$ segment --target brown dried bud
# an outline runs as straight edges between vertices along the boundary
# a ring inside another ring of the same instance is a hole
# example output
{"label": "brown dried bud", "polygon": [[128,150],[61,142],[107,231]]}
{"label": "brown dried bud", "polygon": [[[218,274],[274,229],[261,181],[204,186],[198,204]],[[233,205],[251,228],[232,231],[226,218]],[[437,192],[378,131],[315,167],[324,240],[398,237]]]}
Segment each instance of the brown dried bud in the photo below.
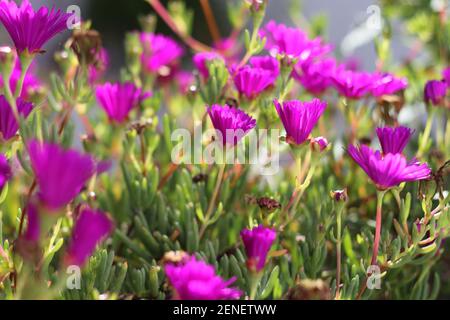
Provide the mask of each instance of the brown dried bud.
{"label": "brown dried bud", "polygon": [[98,56],[100,51],[102,47],[102,43],[100,33],[94,30],[76,30],[73,34],[71,40],[71,48],[77,56],[78,60],[81,65],[93,65],[97,63]]}
{"label": "brown dried bud", "polygon": [[281,208],[281,204],[276,200],[266,197],[262,197],[257,199],[257,203],[260,208],[268,213],[271,213],[277,209]]}

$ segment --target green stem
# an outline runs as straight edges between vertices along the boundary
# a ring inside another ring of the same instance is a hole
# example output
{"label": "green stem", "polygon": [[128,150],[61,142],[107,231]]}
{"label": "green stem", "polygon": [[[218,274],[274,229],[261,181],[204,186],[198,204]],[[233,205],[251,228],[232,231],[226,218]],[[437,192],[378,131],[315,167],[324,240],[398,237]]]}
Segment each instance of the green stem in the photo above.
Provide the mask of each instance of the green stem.
{"label": "green stem", "polygon": [[248,46],[248,50],[236,69],[237,70],[246,64],[251,57],[256,53],[255,50],[255,46],[257,42],[258,38],[259,30],[261,26],[264,19],[265,13],[264,11],[263,13],[255,14],[253,21],[253,29],[250,41]]}
{"label": "green stem", "polygon": [[341,269],[341,257],[342,235],[342,214],[345,206],[342,204],[340,204],[337,213],[336,221],[337,225],[337,239],[336,248],[337,256],[336,265],[337,263],[336,272],[336,293],[335,298],[338,299],[340,298],[340,291]]}
{"label": "green stem", "polygon": [[20,56],[21,68],[21,75],[16,85],[14,96],[16,100],[19,97],[22,91],[23,86],[25,77],[31,64],[33,60],[33,55],[23,54]]}
{"label": "green stem", "polygon": [[217,198],[223,181],[223,177],[225,172],[226,164],[224,160],[224,163],[220,166],[215,187],[211,198],[208,207],[199,235],[200,239],[204,235],[204,231],[205,232],[212,214],[215,204]]}
{"label": "green stem", "polygon": [[17,108],[16,99],[15,99],[10,86],[10,77],[11,75],[6,74],[2,74],[3,81],[4,85],[4,91],[5,97],[11,107],[14,116],[18,124],[19,122],[20,124],[20,118],[19,113]]}
{"label": "green stem", "polygon": [[438,116],[436,120],[436,139],[437,147],[440,149],[445,147],[444,142],[444,133],[445,127],[443,127],[442,123],[443,119],[442,118],[442,114],[438,114]]}
{"label": "green stem", "polygon": [[435,108],[431,108],[431,112],[429,114],[424,131],[422,136],[419,142],[418,155],[419,160],[423,155],[425,151],[426,146],[427,146],[431,131],[433,122],[435,116],[436,110]]}
{"label": "green stem", "polygon": [[250,297],[249,295],[250,300],[255,300],[256,298],[258,285],[259,285],[262,276],[262,272],[258,272],[260,273],[253,273],[250,277]]}

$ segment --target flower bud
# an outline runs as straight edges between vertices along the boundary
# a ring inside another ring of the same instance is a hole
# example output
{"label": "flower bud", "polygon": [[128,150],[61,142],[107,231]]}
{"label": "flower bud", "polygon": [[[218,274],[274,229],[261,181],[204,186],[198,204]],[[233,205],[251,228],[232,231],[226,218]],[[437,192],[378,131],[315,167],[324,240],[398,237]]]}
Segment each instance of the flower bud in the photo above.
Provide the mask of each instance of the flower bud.
{"label": "flower bud", "polygon": [[266,6],[268,1],[266,0],[249,0],[248,3],[250,6],[250,10],[255,13],[265,9],[265,5]]}
{"label": "flower bud", "polygon": [[326,138],[322,137],[316,137],[318,138],[313,138],[310,140],[310,144],[313,151],[320,152],[324,151],[328,146],[329,144]]}
{"label": "flower bud", "polygon": [[429,104],[430,103],[435,106],[439,106],[442,105],[445,99],[447,91],[447,85],[445,81],[433,80],[427,82],[424,88],[424,99],[425,103]]}
{"label": "flower bud", "polygon": [[98,31],[92,30],[76,30],[72,36],[71,42],[71,48],[75,53],[81,65],[92,65],[96,63],[98,56],[102,46],[101,37]]}
{"label": "flower bud", "polygon": [[346,202],[348,199],[347,188],[340,190],[331,191],[330,194],[334,201],[339,202]]}

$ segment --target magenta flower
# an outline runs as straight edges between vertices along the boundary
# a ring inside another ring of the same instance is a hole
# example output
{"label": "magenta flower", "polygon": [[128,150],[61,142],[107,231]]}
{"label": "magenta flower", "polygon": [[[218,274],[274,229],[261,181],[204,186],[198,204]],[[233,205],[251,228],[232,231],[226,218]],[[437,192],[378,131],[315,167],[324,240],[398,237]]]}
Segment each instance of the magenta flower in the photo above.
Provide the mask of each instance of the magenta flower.
{"label": "magenta flower", "polygon": [[109,119],[111,122],[122,123],[127,120],[127,118],[131,110],[138,105],[141,99],[141,90],[132,83],[128,82],[129,83],[114,83],[116,84],[107,83],[97,86],[96,91],[96,97],[101,106],[107,114]]}
{"label": "magenta flower", "polygon": [[31,163],[39,189],[38,197],[42,204],[49,209],[53,211],[57,211],[72,201],[80,192],[86,183],[96,172],[97,166],[93,158],[89,155],[82,154],[72,149],[64,150],[61,146],[51,143],[42,143],[33,139],[28,145],[28,149]]}
{"label": "magenta flower", "polygon": [[445,69],[444,69],[442,73],[443,79],[446,83],[449,88],[450,86],[450,67],[449,67]]}
{"label": "magenta flower", "polygon": [[327,106],[327,102],[323,102],[318,99],[313,99],[312,101],[306,102],[301,102],[296,100],[290,101],[286,101],[281,104],[276,100],[274,100],[274,105],[286,131],[287,136],[286,141],[293,144],[300,145],[308,139],[314,127],[325,110]]}
{"label": "magenta flower", "polygon": [[229,144],[230,145],[235,145],[252,129],[256,126],[256,120],[240,109],[231,107],[227,105],[222,106],[216,104],[206,108],[208,113],[208,114],[216,131],[223,143],[223,145]]}
{"label": "magenta flower", "polygon": [[438,106],[442,104],[444,101],[446,96],[447,90],[447,85],[445,81],[433,80],[427,82],[424,88],[424,100],[426,104],[430,103],[434,105],[434,106]]}
{"label": "magenta flower", "polygon": [[293,73],[293,77],[301,83],[303,87],[311,93],[315,95],[320,95],[333,84],[331,78],[335,72],[336,66],[336,61],[332,58],[328,59],[323,59],[316,62],[301,65],[297,66]]}
{"label": "magenta flower", "polygon": [[56,35],[67,28],[67,21],[71,15],[63,12],[61,10],[49,9],[45,7],[41,7],[38,11],[34,11],[28,0],[23,1],[19,8],[14,1],[5,0],[1,0],[0,5],[0,20],[3,24],[8,32],[14,43],[17,51],[20,54],[25,51],[31,54],[42,52],[44,44]]}
{"label": "magenta flower", "polygon": [[182,47],[177,42],[171,38],[163,35],[150,33],[141,33],[140,39],[144,49],[141,59],[144,67],[146,71],[152,73],[156,72],[162,75],[167,75],[172,67],[177,64],[179,58],[183,55],[184,51]]}
{"label": "magenta flower", "polygon": [[12,175],[11,168],[5,155],[4,155],[0,153],[0,191],[1,191],[8,181],[11,179]]}
{"label": "magenta flower", "polygon": [[222,60],[223,62],[223,58],[219,53],[215,52],[202,52],[195,54],[193,57],[193,62],[195,66],[203,77],[208,79],[209,75],[209,72],[207,63],[214,60]]}
{"label": "magenta flower", "polygon": [[241,238],[242,238],[247,256],[247,265],[249,269],[253,272],[259,272],[264,269],[268,253],[272,245],[276,238],[276,231],[273,229],[267,228],[261,225],[251,229],[244,229],[241,233]]}
{"label": "magenta flower", "polygon": [[388,73],[385,74],[375,75],[375,80],[373,84],[372,93],[375,97],[380,97],[384,95],[390,95],[394,94],[399,91],[406,89],[408,83],[406,78],[398,78]]}
{"label": "magenta flower", "polygon": [[251,65],[255,68],[258,68],[270,71],[275,79],[278,77],[280,73],[280,65],[279,60],[271,56],[253,56],[249,61]]}
{"label": "magenta flower", "polygon": [[346,97],[350,99],[359,99],[367,95],[372,89],[374,81],[374,75],[366,72],[359,72],[347,70],[342,67],[337,68],[335,74],[331,78],[332,81],[335,87],[341,95]]}
{"label": "magenta flower", "polygon": [[93,253],[97,245],[107,237],[111,232],[113,228],[113,223],[106,214],[99,210],[95,210],[88,208],[83,210],[75,221],[72,233],[71,242],[66,253],[66,265],[74,265],[83,266],[87,260]]}
{"label": "magenta flower", "polygon": [[365,145],[358,147],[349,144],[348,153],[353,159],[365,172],[379,190],[385,190],[396,186],[404,182],[409,182],[427,179],[431,176],[431,170],[426,163],[419,164],[421,163],[414,161],[408,162],[405,156],[399,153],[388,153],[383,155],[380,151],[375,151]]}
{"label": "magenta flower", "polygon": [[171,284],[175,290],[175,299],[184,300],[220,300],[239,299],[243,292],[235,288],[228,288],[237,279],[234,277],[227,281],[224,280],[216,274],[214,268],[202,261],[198,260],[193,256],[188,258],[180,264],[167,264],[165,267],[165,272]]}
{"label": "magenta flower", "polygon": [[300,64],[307,63],[313,59],[324,55],[328,53],[333,49],[329,44],[323,44],[321,39],[317,38],[312,40],[309,39],[306,33],[299,29],[288,27],[282,24],[277,24],[273,21],[269,21],[266,25],[260,32],[260,35],[266,37],[267,41],[266,44],[266,48],[274,55],[279,53],[298,58]]}
{"label": "magenta flower", "polygon": [[274,84],[276,77],[273,72],[265,69],[260,68],[256,68],[248,66],[244,66],[237,71],[233,77],[234,84],[239,93],[243,95],[249,99],[253,99],[266,89]]}
{"label": "magenta flower", "polygon": [[[7,101],[4,95],[0,95],[0,132],[2,140],[9,140],[15,136],[19,128],[19,124],[18,124],[11,107]],[[25,118],[29,115],[33,108],[32,103],[27,102],[18,97],[16,104],[20,115]]]}
{"label": "magenta flower", "polygon": [[97,55],[95,64],[91,65],[89,65],[88,70],[88,80],[91,85],[92,85],[98,82],[100,78],[104,75],[109,65],[110,61],[108,52],[103,48],[101,48]]}
{"label": "magenta flower", "polygon": [[383,154],[392,153],[394,154],[399,153],[401,154],[411,138],[415,130],[405,127],[402,126],[394,128],[391,127],[377,128],[376,131],[378,137],[382,148]]}

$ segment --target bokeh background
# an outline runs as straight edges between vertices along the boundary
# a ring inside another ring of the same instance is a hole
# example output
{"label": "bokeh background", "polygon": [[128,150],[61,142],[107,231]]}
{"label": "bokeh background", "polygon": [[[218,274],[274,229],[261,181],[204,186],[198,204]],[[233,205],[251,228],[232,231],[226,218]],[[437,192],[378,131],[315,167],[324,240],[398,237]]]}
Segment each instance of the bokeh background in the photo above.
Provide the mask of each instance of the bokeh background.
{"label": "bokeh background", "polygon": [[[373,39],[376,35],[373,30],[367,29],[366,22],[369,16],[367,9],[372,5],[377,5],[377,0],[270,0],[266,17],[267,21],[274,19],[289,25],[306,25],[312,23],[321,25],[325,39],[334,45],[338,55],[357,61],[361,67],[367,70],[373,70],[375,66],[375,51]],[[45,4],[66,10],[69,5],[79,5],[83,20],[92,20],[94,28],[102,32],[104,45],[108,50],[111,56],[111,66],[109,73],[109,78],[115,78],[124,58],[123,41],[125,32],[139,29],[139,17],[153,12],[149,4],[144,0],[30,0],[35,8]],[[193,36],[203,42],[210,43],[211,39],[199,0],[185,0],[186,5],[194,10]],[[400,61],[405,58],[412,41],[407,36],[402,25],[394,22],[392,33],[394,35],[392,48],[394,59]],[[219,26],[221,35],[227,36],[231,28],[227,18],[226,2],[243,0],[209,0]],[[39,63],[41,76],[45,77],[49,73],[42,71],[53,64],[52,55],[44,55]],[[46,47],[49,51],[53,51],[64,42],[70,32],[66,32],[58,37]],[[172,34],[163,21],[157,21],[157,31],[168,34]],[[2,28],[0,34],[0,40],[2,44],[11,43],[8,36]],[[168,0],[161,1],[165,6]]]}

